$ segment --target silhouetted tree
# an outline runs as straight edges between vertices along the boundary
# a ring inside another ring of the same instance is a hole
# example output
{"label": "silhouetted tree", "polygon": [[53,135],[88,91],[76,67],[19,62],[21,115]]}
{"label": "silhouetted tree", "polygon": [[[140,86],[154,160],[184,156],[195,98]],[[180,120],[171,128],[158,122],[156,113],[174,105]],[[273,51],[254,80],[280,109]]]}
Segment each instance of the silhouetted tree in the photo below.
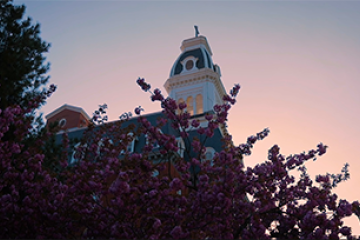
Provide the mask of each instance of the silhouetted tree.
{"label": "silhouetted tree", "polygon": [[16,104],[23,106],[30,105],[35,96],[42,96],[45,90],[40,88],[48,82],[49,76],[46,75],[49,69],[49,64],[45,62],[45,58],[43,54],[47,52],[50,45],[40,38],[40,24],[32,25],[31,18],[23,19],[25,11],[25,6],[16,6],[12,4],[12,0],[0,0],[0,85],[1,83],[0,92],[0,109],[4,109],[8,106]]}

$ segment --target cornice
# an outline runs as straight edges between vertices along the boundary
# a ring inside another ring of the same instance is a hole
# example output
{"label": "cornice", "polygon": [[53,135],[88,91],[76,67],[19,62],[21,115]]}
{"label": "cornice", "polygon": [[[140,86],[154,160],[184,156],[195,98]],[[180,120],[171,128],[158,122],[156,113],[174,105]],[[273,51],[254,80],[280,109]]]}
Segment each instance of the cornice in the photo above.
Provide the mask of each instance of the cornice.
{"label": "cornice", "polygon": [[201,45],[205,47],[211,56],[213,55],[209,44],[208,45],[207,38],[204,36],[200,35],[200,36],[184,40],[183,40],[182,44],[180,48],[183,53],[185,51],[191,49],[192,46],[201,46]]}
{"label": "cornice", "polygon": [[192,85],[203,82],[212,82],[215,86],[218,92],[220,93],[221,97],[227,94],[224,87],[220,79],[220,78],[219,74],[209,69],[205,68],[203,69],[202,69],[197,72],[185,75],[177,75],[170,78],[165,82],[164,86],[168,93],[170,93],[173,89],[186,86]]}

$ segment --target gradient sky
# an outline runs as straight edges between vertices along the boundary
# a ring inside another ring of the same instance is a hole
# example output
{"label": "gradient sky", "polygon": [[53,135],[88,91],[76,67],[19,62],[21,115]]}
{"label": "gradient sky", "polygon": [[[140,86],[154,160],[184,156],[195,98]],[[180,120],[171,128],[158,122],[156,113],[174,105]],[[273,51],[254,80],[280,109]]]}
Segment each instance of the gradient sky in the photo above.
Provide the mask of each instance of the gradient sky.
{"label": "gradient sky", "polygon": [[[245,164],[251,166],[266,160],[268,149],[275,144],[279,145],[283,154],[299,153],[315,148],[320,141],[329,146],[327,153],[316,161],[306,164],[311,176],[328,172],[339,173],[346,162],[350,164],[351,179],[335,189],[339,197],[351,201],[360,199],[359,185],[360,181],[360,102],[360,2],[352,1],[151,1],[37,1],[21,0],[14,3],[27,5],[27,14],[41,24],[41,37],[53,45],[47,55],[51,65],[50,82],[57,85],[58,89],[41,110],[45,115],[66,103],[81,107],[91,116],[100,104],[107,103],[109,107],[108,114],[110,120],[115,120],[124,112],[132,111],[140,104],[149,113],[161,110],[159,104],[151,102],[148,94],[140,90],[134,81],[140,76],[165,93],[163,86],[168,77],[172,65],[180,53],[180,45],[183,40],[194,36],[194,25],[198,25],[200,34],[206,36],[213,53],[213,61],[221,67],[223,85],[229,90],[237,82],[242,86],[237,103],[232,109],[229,118],[229,130],[236,145],[244,142],[248,136],[269,127],[270,131],[269,137],[255,145],[252,156],[245,158]],[[360,226],[356,216],[344,221],[353,227],[353,233],[360,235]]]}

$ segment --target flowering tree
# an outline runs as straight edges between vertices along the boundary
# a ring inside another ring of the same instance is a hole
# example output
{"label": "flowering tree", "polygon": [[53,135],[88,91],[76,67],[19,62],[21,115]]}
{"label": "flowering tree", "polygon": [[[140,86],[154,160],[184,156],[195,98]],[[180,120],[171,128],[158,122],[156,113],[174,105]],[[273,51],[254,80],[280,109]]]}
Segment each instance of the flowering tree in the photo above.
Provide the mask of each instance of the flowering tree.
{"label": "flowering tree", "polygon": [[[223,150],[215,154],[212,163],[203,160],[204,142],[213,136],[215,129],[226,123],[229,109],[234,103],[241,86],[235,85],[228,95],[224,96],[224,105],[215,105],[213,113],[206,114],[207,128],[200,127],[198,120],[194,120],[184,111],[186,104],[177,104],[173,99],[165,98],[157,88],[151,95],[151,100],[160,102],[164,116],[153,126],[146,118],[141,116],[142,107],[136,108],[135,113],[139,115],[137,126],[128,124],[129,113],[119,121],[106,124],[106,106],[102,106],[94,115],[94,124],[87,129],[79,145],[72,147],[66,133],[62,135],[62,149],[56,171],[43,165],[46,160],[43,147],[51,134],[39,136],[33,145],[22,145],[22,139],[27,136],[31,127],[31,120],[25,117],[55,90],[53,86],[41,98],[33,101],[32,107],[11,106],[1,110],[0,123],[0,238],[150,238],[172,238],[271,239],[338,239],[343,236],[353,240],[350,227],[343,226],[342,219],[353,214],[359,215],[359,202],[349,203],[331,192],[337,183],[349,177],[346,164],[340,175],[318,175],[314,182],[308,177],[304,163],[326,153],[326,146],[320,143],[315,150],[286,157],[280,154],[280,148],[275,144],[269,151],[268,160],[253,167],[245,167],[242,158],[250,154],[254,144],[268,135],[268,129],[248,138],[246,143],[236,146],[232,143],[230,134],[224,137]],[[178,148],[174,136],[161,133],[159,128],[169,123],[187,143],[183,158],[177,154]],[[128,143],[142,134],[149,136],[149,141],[140,154],[127,151]],[[155,162],[148,160],[153,153],[153,141],[158,142],[161,161]],[[2,139],[11,125],[15,126],[15,139]],[[191,138],[186,130],[194,128],[204,141]],[[144,91],[150,91],[150,85],[140,78],[137,82]],[[298,169],[302,174],[298,180],[290,173]],[[69,165],[69,158],[76,159]],[[160,173],[156,177],[154,170]]]}
{"label": "flowering tree", "polygon": [[[73,145],[65,132],[62,136],[62,146],[54,146],[57,135],[44,129],[34,127],[35,112],[57,88],[52,84],[49,89],[39,89],[49,81],[46,75],[48,68],[43,55],[50,46],[39,38],[39,25],[32,26],[30,19],[22,20],[25,7],[14,7],[11,0],[0,0],[0,57],[7,64],[0,64],[0,238],[198,238],[252,239],[256,238],[297,239],[337,239],[344,236],[352,240],[351,229],[343,225],[342,219],[353,214],[359,215],[359,203],[339,199],[330,191],[340,182],[349,178],[347,164],[339,175],[319,175],[313,182],[306,173],[305,162],[325,153],[327,147],[320,143],[315,150],[286,157],[280,154],[280,148],[276,145],[269,150],[268,160],[252,168],[243,166],[243,157],[249,156],[256,141],[264,139],[269,133],[268,129],[248,138],[246,143],[236,146],[232,143],[230,135],[224,135],[223,150],[215,154],[211,163],[203,160],[206,140],[213,137],[215,131],[226,124],[229,111],[241,86],[237,85],[223,99],[225,104],[214,106],[214,112],[206,114],[207,127],[203,127],[185,111],[186,105],[164,97],[157,88],[151,93],[149,84],[143,79],[136,80],[140,87],[151,94],[152,101],[160,101],[163,115],[154,126],[146,117],[141,116],[142,107],[135,108],[138,125],[129,124],[130,113],[123,114],[120,121],[107,123],[106,105],[101,106],[94,114],[94,124],[89,127],[78,145]],[[179,148],[173,135],[163,134],[159,129],[167,124],[178,132],[185,144],[184,157],[178,154]],[[141,135],[147,135],[149,141],[139,154],[128,151],[128,144]],[[148,160],[154,155],[154,142],[159,145],[156,161]],[[201,137],[194,138],[189,135],[190,128]],[[295,169],[302,173],[297,180],[292,174]]]}

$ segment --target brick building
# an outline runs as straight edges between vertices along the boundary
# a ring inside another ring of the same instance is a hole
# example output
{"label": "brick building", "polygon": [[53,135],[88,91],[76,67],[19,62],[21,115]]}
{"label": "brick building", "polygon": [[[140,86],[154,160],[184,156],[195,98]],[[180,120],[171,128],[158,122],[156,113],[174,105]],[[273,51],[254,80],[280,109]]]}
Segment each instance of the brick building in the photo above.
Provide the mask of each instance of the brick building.
{"label": "brick building", "polygon": [[[206,113],[213,112],[214,105],[223,103],[222,97],[226,94],[225,89],[220,79],[221,75],[219,66],[213,63],[212,56],[212,51],[206,37],[198,35],[198,31],[194,37],[183,41],[180,48],[181,52],[174,63],[169,76],[164,85],[169,97],[175,99],[178,103],[186,101],[187,107],[186,111],[190,113],[193,119],[199,119],[201,127],[207,127]],[[47,124],[58,121],[62,129],[68,131],[68,135],[70,139],[81,139],[85,130],[91,122],[91,119],[83,109],[65,104],[47,115]],[[213,137],[208,139],[205,145],[206,149],[205,158],[211,161],[215,152],[221,151],[222,145],[221,139],[226,134],[226,130],[225,126],[220,126],[215,132]],[[189,143],[184,141],[176,131],[172,128],[170,123],[166,123],[161,129],[162,133],[174,135],[180,148],[177,156],[184,157],[187,161],[191,156],[184,156],[183,149],[188,147]],[[141,153],[144,146],[146,145],[147,139],[144,134],[133,139],[126,150],[129,152],[136,152]],[[155,126],[157,118],[164,117],[163,113],[159,112],[143,115]],[[72,164],[77,161],[74,157],[76,150],[80,143],[74,144],[74,152],[69,154],[69,163]],[[188,132],[191,140],[195,136],[201,139],[201,137],[194,128],[189,128]],[[153,162],[162,157],[159,154],[159,149],[154,147]],[[138,124],[137,117],[132,117],[123,125]],[[57,140],[60,144],[62,134],[58,134]]]}

